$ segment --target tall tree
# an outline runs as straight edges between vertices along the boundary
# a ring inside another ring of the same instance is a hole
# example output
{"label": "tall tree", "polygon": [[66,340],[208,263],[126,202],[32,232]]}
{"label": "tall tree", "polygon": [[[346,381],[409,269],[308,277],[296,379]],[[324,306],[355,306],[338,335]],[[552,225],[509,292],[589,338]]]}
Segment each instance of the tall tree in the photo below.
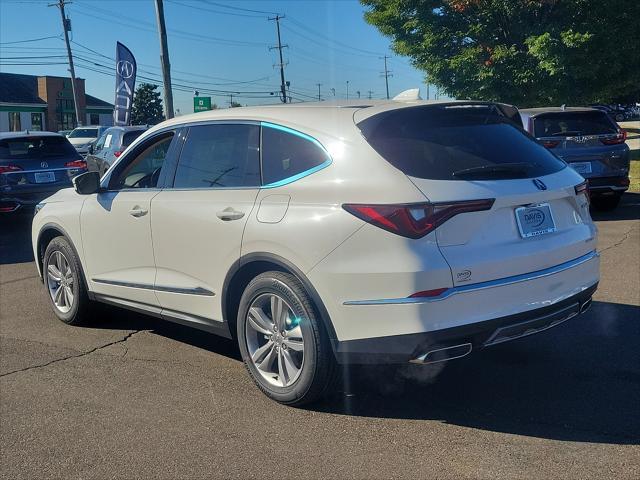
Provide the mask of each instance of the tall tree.
{"label": "tall tree", "polygon": [[164,120],[163,109],[160,93],[156,85],[145,83],[141,83],[135,91],[132,108],[131,119],[132,125],[140,125],[145,124],[154,125]]}
{"label": "tall tree", "polygon": [[397,54],[409,56],[414,66],[426,72],[430,81],[453,97],[504,101],[523,106],[558,104],[585,104],[595,102],[607,102],[637,94],[640,83],[640,0],[360,0],[367,8],[364,19],[392,39],[392,48]]}

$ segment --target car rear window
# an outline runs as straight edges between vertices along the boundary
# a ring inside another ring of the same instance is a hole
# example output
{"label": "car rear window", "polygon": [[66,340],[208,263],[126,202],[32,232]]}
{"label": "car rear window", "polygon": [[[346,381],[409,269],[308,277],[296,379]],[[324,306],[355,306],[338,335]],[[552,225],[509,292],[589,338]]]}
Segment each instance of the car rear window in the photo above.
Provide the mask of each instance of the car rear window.
{"label": "car rear window", "polygon": [[573,136],[610,134],[617,134],[617,128],[606,113],[598,111],[587,112],[559,112],[547,113],[536,116],[534,120],[534,133],[536,137]]}
{"label": "car rear window", "polygon": [[51,136],[31,136],[8,139],[4,139],[0,140],[0,159],[5,160],[20,160],[39,159],[53,157],[77,157],[78,155],[75,149],[65,137]]}
{"label": "car rear window", "polygon": [[407,175],[424,179],[447,180],[479,180],[521,178],[528,178],[545,175],[561,170],[566,165],[522,130],[521,124],[506,116],[501,109],[494,105],[451,104],[401,108],[375,115],[357,124],[367,141],[382,157]]}
{"label": "car rear window", "polygon": [[125,132],[123,137],[122,146],[123,149],[128,146],[143,133],[144,133],[144,130],[134,130],[136,131]]}
{"label": "car rear window", "polygon": [[72,131],[68,136],[70,138],[97,138],[98,134],[98,129],[94,128],[77,128]]}

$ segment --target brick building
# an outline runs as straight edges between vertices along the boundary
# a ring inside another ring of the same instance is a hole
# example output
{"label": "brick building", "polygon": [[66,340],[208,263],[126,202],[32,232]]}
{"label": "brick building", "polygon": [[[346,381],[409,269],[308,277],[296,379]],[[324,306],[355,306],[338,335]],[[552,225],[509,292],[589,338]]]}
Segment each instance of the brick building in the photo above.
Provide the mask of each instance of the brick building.
{"label": "brick building", "polygon": [[[0,72],[0,131],[41,130],[56,131],[73,129],[76,125],[75,110],[70,78],[63,77],[26,75]],[[110,126],[113,122],[113,105],[85,93],[85,79],[76,79],[76,84],[78,91],[80,112],[84,125],[101,125]]]}

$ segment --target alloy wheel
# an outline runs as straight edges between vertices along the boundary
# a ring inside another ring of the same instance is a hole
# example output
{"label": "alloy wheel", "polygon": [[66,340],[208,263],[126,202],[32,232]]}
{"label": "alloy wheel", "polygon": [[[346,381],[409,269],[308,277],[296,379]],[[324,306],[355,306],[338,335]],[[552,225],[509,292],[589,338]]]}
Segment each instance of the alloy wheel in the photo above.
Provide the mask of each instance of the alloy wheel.
{"label": "alloy wheel", "polygon": [[61,251],[55,250],[49,257],[46,268],[48,289],[52,300],[57,309],[62,313],[66,313],[70,311],[73,305],[74,299],[73,287],[75,280],[69,261]]}
{"label": "alloy wheel", "polygon": [[270,384],[279,387],[287,387],[293,384],[301,374],[304,363],[304,337],[300,323],[301,319],[295,315],[289,304],[281,297],[276,294],[269,293],[260,295],[253,300],[251,304],[245,319],[245,339],[250,361],[264,380]]}

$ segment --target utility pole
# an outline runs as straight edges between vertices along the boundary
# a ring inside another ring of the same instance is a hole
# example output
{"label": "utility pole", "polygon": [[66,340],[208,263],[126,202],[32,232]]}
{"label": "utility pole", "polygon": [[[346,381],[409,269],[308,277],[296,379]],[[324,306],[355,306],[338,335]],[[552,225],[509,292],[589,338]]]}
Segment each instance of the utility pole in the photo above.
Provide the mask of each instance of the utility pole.
{"label": "utility pole", "polygon": [[234,103],[233,102],[233,94],[230,94],[230,107],[228,108],[233,108]]}
{"label": "utility pole", "polygon": [[349,97],[349,80],[347,80],[346,83],[346,98],[348,101]]}
{"label": "utility pole", "polygon": [[321,101],[321,91],[320,89],[322,84],[320,83],[315,84],[317,85],[318,89],[318,101]]}
{"label": "utility pole", "polygon": [[368,99],[372,99],[372,95],[374,92],[370,90],[368,90]]}
{"label": "utility pole", "polygon": [[64,35],[68,57],[69,66],[69,70],[71,78],[72,92],[74,101],[76,120],[77,126],[82,126],[84,123],[80,115],[80,110],[78,94],[76,86],[76,80],[74,67],[68,32],[71,31],[71,25],[70,20],[66,17],[64,9],[65,5],[73,2],[63,0],[59,0],[57,4],[50,4],[47,6],[57,6],[60,10],[63,26]]}
{"label": "utility pole", "polygon": [[173,118],[174,114],[171,81],[169,56],[168,51],[167,38],[164,14],[163,0],[155,0],[159,38],[161,50],[160,57],[162,67],[164,91],[165,115],[167,119]]}
{"label": "utility pole", "polygon": [[288,45],[281,45],[281,39],[280,28],[279,24],[279,20],[286,17],[277,15],[272,18],[268,18],[269,21],[276,21],[277,33],[278,46],[270,47],[269,50],[279,49],[279,62],[281,81],[281,99],[283,103],[287,103],[287,98],[286,85],[284,73],[284,64],[282,52],[283,48],[288,48]]}
{"label": "utility pole", "polygon": [[388,79],[389,77],[393,77],[392,72],[388,70],[387,65],[387,59],[392,58],[389,56],[384,55],[386,56],[380,58],[384,59],[384,72],[382,72],[381,77],[382,75],[385,79],[386,89],[386,98],[388,99],[390,98],[389,91]]}

